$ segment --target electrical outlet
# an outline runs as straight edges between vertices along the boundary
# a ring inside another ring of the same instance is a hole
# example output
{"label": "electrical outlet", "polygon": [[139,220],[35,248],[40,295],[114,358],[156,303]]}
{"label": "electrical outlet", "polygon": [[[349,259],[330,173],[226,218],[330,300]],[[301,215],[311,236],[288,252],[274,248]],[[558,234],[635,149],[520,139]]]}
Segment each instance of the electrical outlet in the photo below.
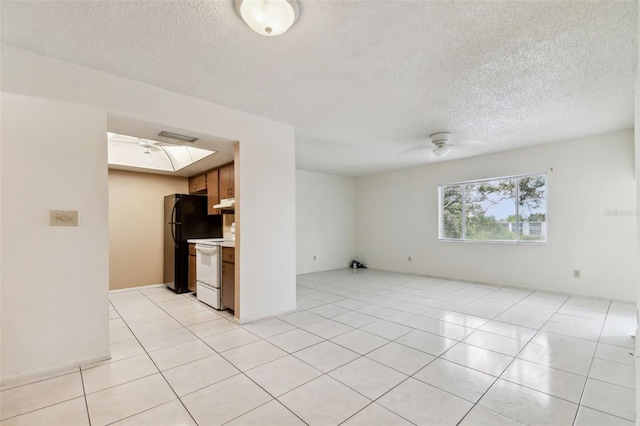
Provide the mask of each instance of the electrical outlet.
{"label": "electrical outlet", "polygon": [[316,255],[314,255],[313,258],[314,261],[316,261]]}
{"label": "electrical outlet", "polygon": [[576,278],[580,278],[580,270],[573,270],[573,277]]}
{"label": "electrical outlet", "polygon": [[71,226],[78,227],[78,211],[66,211],[50,210],[50,226]]}
{"label": "electrical outlet", "polygon": [[412,261],[412,257],[410,256],[408,256],[408,261],[411,262]]}

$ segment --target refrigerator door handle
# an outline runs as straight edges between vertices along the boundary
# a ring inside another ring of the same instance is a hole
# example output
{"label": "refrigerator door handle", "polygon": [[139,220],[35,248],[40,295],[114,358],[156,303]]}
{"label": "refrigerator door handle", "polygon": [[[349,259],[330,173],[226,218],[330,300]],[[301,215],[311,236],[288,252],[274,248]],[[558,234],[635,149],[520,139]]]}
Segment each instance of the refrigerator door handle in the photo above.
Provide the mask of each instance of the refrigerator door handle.
{"label": "refrigerator door handle", "polygon": [[171,225],[171,232],[173,241],[176,248],[179,248],[179,244],[176,240],[176,235],[175,229],[176,231],[176,225],[180,225],[180,223],[176,223],[175,220],[175,216],[179,200],[176,200],[175,202],[172,210],[170,223]]}

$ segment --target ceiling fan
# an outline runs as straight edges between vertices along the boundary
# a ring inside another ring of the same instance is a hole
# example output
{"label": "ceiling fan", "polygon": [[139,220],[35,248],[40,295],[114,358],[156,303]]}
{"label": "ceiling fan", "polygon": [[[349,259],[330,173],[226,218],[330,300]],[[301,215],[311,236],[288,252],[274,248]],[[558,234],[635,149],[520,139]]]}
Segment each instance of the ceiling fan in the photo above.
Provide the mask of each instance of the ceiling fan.
{"label": "ceiling fan", "polygon": [[138,144],[142,149],[143,147],[143,153],[146,154],[151,154],[152,150],[154,152],[161,151],[161,149],[157,144],[157,142],[150,140],[139,138],[141,140],[139,140]]}
{"label": "ceiling fan", "polygon": [[432,150],[433,154],[439,157],[446,155],[450,151],[450,147],[449,143],[451,138],[451,133],[447,132],[439,132],[441,133],[436,133],[429,136],[429,137],[434,145],[434,149]]}
{"label": "ceiling fan", "polygon": [[[487,143],[482,141],[468,140],[451,142],[452,138],[452,134],[449,132],[438,132],[428,136],[433,145],[431,152],[437,157],[442,157],[448,154],[451,150],[453,148],[472,146],[484,146],[488,145]],[[413,151],[427,149],[430,147],[422,143],[418,146],[411,147],[401,152],[405,153]]]}
{"label": "ceiling fan", "polygon": [[143,149],[143,153],[149,155],[153,152],[163,151],[162,150],[161,146],[167,145],[172,147],[174,144],[163,142],[132,136],[108,132],[108,140],[115,142],[120,142],[132,144],[136,144]]}

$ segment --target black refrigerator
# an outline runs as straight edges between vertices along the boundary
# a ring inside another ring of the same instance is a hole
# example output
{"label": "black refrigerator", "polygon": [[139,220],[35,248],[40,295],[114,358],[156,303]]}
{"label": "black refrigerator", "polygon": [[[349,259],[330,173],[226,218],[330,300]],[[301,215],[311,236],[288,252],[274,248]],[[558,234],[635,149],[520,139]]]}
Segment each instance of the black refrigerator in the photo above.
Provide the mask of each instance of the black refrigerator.
{"label": "black refrigerator", "polygon": [[201,195],[173,194],[165,196],[164,201],[164,283],[171,289],[177,293],[183,293],[188,291],[188,239],[203,238],[221,238],[223,234],[222,225],[222,215],[207,215],[207,196]]}

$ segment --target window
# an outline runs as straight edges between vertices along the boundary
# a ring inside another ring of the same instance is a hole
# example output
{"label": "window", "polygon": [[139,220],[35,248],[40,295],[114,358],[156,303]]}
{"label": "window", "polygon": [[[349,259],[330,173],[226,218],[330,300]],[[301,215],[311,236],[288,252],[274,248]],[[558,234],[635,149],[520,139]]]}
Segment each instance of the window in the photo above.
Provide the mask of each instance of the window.
{"label": "window", "polygon": [[531,175],[499,178],[444,185],[439,186],[439,220],[440,224],[439,239],[445,241],[474,241],[528,243],[535,242],[546,242],[547,237],[546,216],[546,174]]}

